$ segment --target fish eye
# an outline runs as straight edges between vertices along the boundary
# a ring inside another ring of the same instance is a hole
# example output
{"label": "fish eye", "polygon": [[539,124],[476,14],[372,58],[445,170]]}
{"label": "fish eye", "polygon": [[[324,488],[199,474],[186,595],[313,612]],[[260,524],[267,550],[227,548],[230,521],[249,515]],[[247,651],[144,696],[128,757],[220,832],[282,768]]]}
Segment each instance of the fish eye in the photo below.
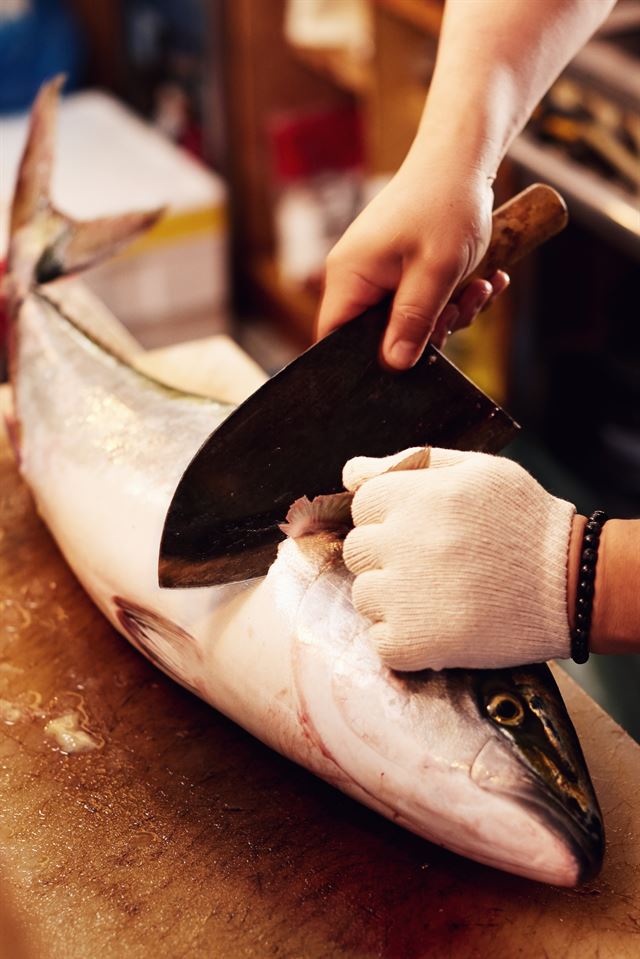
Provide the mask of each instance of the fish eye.
{"label": "fish eye", "polygon": [[496,722],[501,725],[510,726],[517,726],[523,721],[525,713],[524,708],[520,700],[511,694],[503,693],[499,693],[492,696],[486,705],[486,709],[489,716]]}

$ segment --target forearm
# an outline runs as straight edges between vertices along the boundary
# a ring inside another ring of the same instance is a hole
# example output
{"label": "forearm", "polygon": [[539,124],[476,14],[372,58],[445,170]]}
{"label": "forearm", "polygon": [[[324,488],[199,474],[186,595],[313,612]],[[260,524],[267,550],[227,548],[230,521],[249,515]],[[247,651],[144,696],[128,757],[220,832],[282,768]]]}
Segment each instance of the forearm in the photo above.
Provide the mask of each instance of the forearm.
{"label": "forearm", "polygon": [[510,144],[526,123],[536,105],[564,67],[601,24],[615,4],[615,0],[447,0],[445,10],[435,71],[418,133],[409,155],[419,157],[428,143],[431,157],[440,146],[449,163],[456,159],[469,171],[492,180]]}
{"label": "forearm", "polygon": [[[590,633],[590,648],[593,653],[610,654],[640,653],[640,520],[610,520],[604,526],[600,541],[596,573],[592,621]],[[586,518],[576,515],[573,526],[570,545],[568,595],[570,626],[575,614],[575,600],[581,544]]]}

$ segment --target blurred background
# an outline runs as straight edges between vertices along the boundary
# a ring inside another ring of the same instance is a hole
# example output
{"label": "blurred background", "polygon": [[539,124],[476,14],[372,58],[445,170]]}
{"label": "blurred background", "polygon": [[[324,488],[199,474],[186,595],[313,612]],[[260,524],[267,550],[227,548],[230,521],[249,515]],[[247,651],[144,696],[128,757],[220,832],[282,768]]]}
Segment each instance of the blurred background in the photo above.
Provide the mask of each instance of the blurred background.
{"label": "blurred background", "polygon": [[[64,210],[82,218],[165,203],[166,218],[129,252],[87,274],[87,282],[146,347],[227,332],[271,373],[311,343],[326,253],[352,219],[399,166],[415,132],[435,60],[443,3],[435,0],[1,0],[0,17],[0,256],[6,247],[8,212],[30,104],[41,82],[61,71],[68,76],[61,116],[53,195]],[[553,493],[571,499],[585,514],[598,506],[617,516],[640,516],[640,314],[638,303],[640,240],[640,2],[621,0],[609,21],[556,82],[513,147],[495,185],[498,204],[534,180],[548,181],[565,195],[572,219],[567,231],[513,272],[511,290],[469,330],[452,337],[446,353],[474,380],[519,419],[525,430],[509,450]],[[640,740],[640,659],[593,658],[586,667],[568,667],[610,713]]]}

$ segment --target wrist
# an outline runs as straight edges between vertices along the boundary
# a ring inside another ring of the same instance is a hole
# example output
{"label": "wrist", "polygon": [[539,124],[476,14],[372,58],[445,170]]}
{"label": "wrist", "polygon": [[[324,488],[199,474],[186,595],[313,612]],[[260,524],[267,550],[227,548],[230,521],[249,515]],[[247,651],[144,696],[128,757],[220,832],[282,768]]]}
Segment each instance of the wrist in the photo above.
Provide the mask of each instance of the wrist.
{"label": "wrist", "polygon": [[[602,654],[620,654],[637,652],[640,639],[640,595],[637,585],[640,580],[640,521],[610,520],[603,527],[599,545],[594,588],[594,594],[589,642],[590,652]],[[567,592],[569,625],[572,630],[575,625],[576,595],[584,528],[588,519],[577,514],[573,521],[569,549]]]}
{"label": "wrist", "polygon": [[640,578],[640,520],[608,520],[602,531],[596,571],[593,612],[590,645],[592,652],[606,654],[624,654],[638,651],[640,638],[640,595],[638,589]]}
{"label": "wrist", "polygon": [[419,127],[407,155],[406,162],[419,168],[423,176],[427,173],[430,179],[434,172],[456,183],[459,191],[460,184],[483,191],[491,189],[504,153],[487,133],[488,126],[480,113],[469,120],[469,111],[459,111],[448,104],[440,104],[439,99],[435,101],[428,98]]}
{"label": "wrist", "polygon": [[573,519],[569,543],[567,585],[567,598],[569,627],[572,632],[575,627],[576,600],[580,561],[585,528],[588,518],[576,512]]}

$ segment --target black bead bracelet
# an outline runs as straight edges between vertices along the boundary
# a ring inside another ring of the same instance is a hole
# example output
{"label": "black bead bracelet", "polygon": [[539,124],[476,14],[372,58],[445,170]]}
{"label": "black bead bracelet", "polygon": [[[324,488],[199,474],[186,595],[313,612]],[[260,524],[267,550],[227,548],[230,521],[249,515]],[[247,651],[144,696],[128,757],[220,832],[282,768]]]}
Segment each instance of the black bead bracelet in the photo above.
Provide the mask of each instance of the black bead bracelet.
{"label": "black bead bracelet", "polygon": [[590,516],[585,527],[580,558],[579,574],[576,595],[575,625],[571,633],[571,657],[578,665],[587,662],[589,655],[589,638],[592,616],[595,578],[598,550],[602,529],[608,518],[602,510],[596,510]]}

